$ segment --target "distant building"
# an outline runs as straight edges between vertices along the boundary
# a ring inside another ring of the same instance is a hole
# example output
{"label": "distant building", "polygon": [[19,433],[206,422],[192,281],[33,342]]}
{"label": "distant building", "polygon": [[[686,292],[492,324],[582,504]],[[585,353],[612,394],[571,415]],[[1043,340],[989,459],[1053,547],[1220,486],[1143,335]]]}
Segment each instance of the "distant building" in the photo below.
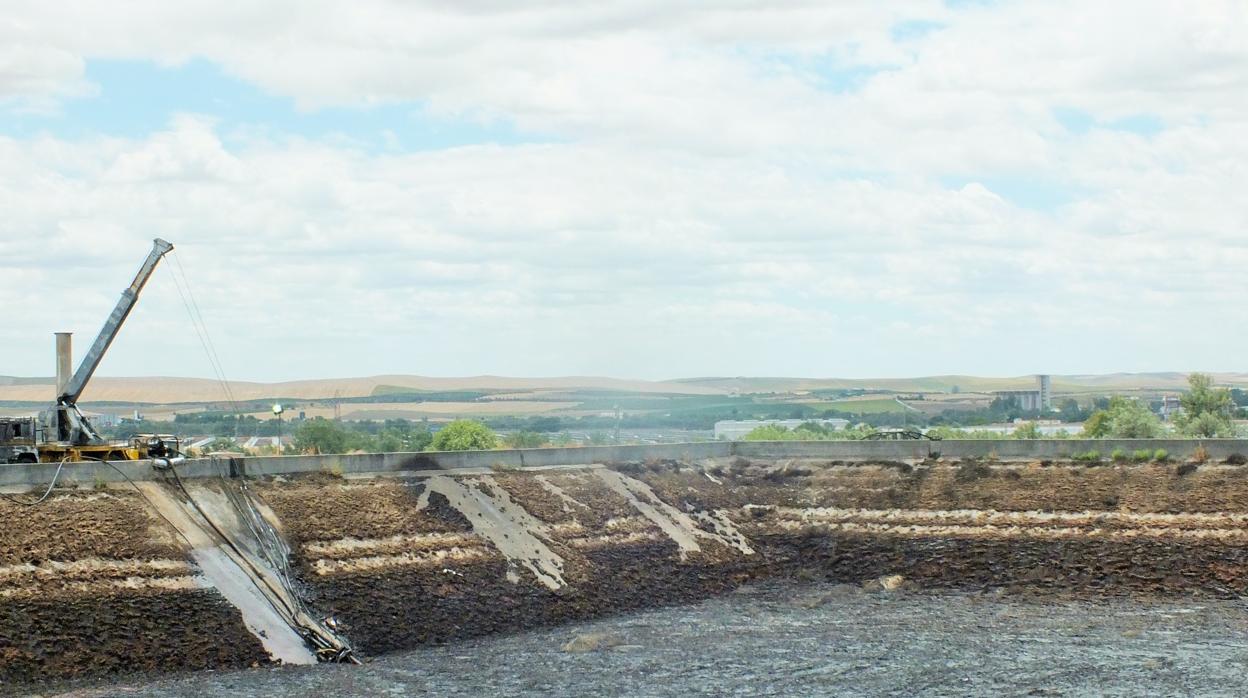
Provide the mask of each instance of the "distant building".
{"label": "distant building", "polygon": [[1171,421],[1178,415],[1182,413],[1182,408],[1179,396],[1173,395],[1166,395],[1161,398],[1160,406],[1158,412],[1161,418],[1165,421]]}
{"label": "distant building", "polygon": [[1011,391],[995,391],[993,395],[1001,399],[1013,399],[1017,401],[1019,408],[1025,411],[1041,411],[1042,405],[1040,391],[1036,390],[1015,390]]}
{"label": "distant building", "polygon": [[119,415],[107,413],[86,413],[87,417],[94,426],[110,428],[118,426],[121,420]]}
{"label": "distant building", "polygon": [[1041,408],[1046,410],[1051,409],[1052,405],[1051,386],[1051,376],[1043,374],[1037,376],[1039,396]]}
{"label": "distant building", "polygon": [[999,398],[1017,400],[1021,410],[1038,412],[1050,410],[1052,406],[1051,379],[1050,375],[1037,375],[1037,390],[1018,390],[996,391],[992,394]]}
{"label": "distant building", "polygon": [[769,425],[780,426],[791,430],[805,423],[814,423],[835,430],[842,430],[848,427],[850,422],[844,419],[833,418],[828,419],[746,420],[727,420],[719,421],[714,424],[714,438],[725,440],[738,440],[756,428]]}

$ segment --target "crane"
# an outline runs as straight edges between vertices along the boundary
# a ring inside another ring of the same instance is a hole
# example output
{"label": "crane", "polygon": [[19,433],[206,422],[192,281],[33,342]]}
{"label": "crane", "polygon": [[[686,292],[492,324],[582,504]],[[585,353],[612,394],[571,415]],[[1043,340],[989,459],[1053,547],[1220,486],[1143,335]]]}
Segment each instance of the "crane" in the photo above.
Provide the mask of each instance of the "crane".
{"label": "crane", "polygon": [[100,363],[136,304],[139,296],[161,259],[173,249],[173,245],[157,237],[149,254],[130,285],[122,293],[120,298],[91,347],[72,376],[67,374],[71,361],[69,336],[66,332],[57,334],[57,393],[54,404],[36,418],[18,419],[0,419],[0,462],[49,462],[89,460],[136,460],[176,450],[176,443],[164,437],[136,437],[127,442],[109,442],[99,435],[79,409],[77,403]]}

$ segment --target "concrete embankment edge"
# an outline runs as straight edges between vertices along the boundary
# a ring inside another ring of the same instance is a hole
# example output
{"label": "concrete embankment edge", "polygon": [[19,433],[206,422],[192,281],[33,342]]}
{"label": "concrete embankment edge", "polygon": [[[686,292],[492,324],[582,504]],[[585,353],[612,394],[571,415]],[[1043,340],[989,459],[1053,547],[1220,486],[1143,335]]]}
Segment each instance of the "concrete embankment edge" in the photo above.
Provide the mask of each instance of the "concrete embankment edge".
{"label": "concrete embankment edge", "polygon": [[[1111,452],[1166,451],[1169,457],[1184,461],[1201,447],[1214,460],[1248,454],[1248,441],[1241,438],[1210,438],[1206,440],[1140,440],[862,441],[719,441],[695,443],[663,443],[651,446],[601,446],[566,448],[522,448],[518,450],[405,453],[359,453],[337,456],[250,456],[237,458],[248,477],[323,472],[338,474],[385,473],[420,471],[454,471],[472,468],[523,468],[666,460],[697,461],[706,458],[826,458],[831,461],[909,461],[930,458],[994,458],[998,460],[1059,460],[1095,450],[1106,458]],[[103,463],[66,463],[61,473],[62,481],[87,486],[91,484],[153,478],[150,461]],[[50,483],[56,474],[57,463],[0,466],[0,487],[34,486]],[[217,477],[221,472],[218,463],[202,458],[177,467],[183,477]]]}
{"label": "concrete embankment edge", "polygon": [[[813,458],[854,461],[990,458],[1001,460],[1063,459],[1094,450],[1106,457],[1118,449],[1128,454],[1143,450],[1165,450],[1173,459],[1189,459],[1202,447],[1209,458],[1220,460],[1234,454],[1248,455],[1248,439],[1133,439],[1063,440],[833,441],[739,442],[709,442],[674,444],[449,452],[398,453],[298,456],[244,457],[237,459],[247,476],[284,475],[321,472],[342,475],[493,468],[510,469],[672,459],[688,461],[739,456],[749,458]],[[84,486],[154,478],[150,461],[105,463],[65,463],[59,481]],[[0,488],[46,485],[57,475],[58,463],[0,465]],[[177,467],[183,478],[220,476],[220,464],[209,459],[197,459]]]}

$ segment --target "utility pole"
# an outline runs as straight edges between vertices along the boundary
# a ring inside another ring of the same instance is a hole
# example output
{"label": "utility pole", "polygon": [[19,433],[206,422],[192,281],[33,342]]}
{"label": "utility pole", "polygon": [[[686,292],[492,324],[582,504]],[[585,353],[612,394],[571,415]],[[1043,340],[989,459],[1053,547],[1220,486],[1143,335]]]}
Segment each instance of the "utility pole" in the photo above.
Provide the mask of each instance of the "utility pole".
{"label": "utility pole", "polygon": [[283,406],[279,403],[273,405],[272,410],[277,419],[277,450],[279,454],[281,451],[282,429],[282,414],[284,410]]}

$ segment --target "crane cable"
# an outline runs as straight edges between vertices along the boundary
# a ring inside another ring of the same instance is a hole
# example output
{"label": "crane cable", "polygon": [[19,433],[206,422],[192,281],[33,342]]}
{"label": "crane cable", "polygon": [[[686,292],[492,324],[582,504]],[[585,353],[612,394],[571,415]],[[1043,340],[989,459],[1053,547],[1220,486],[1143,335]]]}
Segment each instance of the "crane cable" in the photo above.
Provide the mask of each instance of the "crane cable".
{"label": "crane cable", "polygon": [[193,328],[213,372],[234,412],[239,413],[239,407],[231,389],[214,343],[194,294],[188,277],[175,250],[168,254],[174,261],[172,279]]}

